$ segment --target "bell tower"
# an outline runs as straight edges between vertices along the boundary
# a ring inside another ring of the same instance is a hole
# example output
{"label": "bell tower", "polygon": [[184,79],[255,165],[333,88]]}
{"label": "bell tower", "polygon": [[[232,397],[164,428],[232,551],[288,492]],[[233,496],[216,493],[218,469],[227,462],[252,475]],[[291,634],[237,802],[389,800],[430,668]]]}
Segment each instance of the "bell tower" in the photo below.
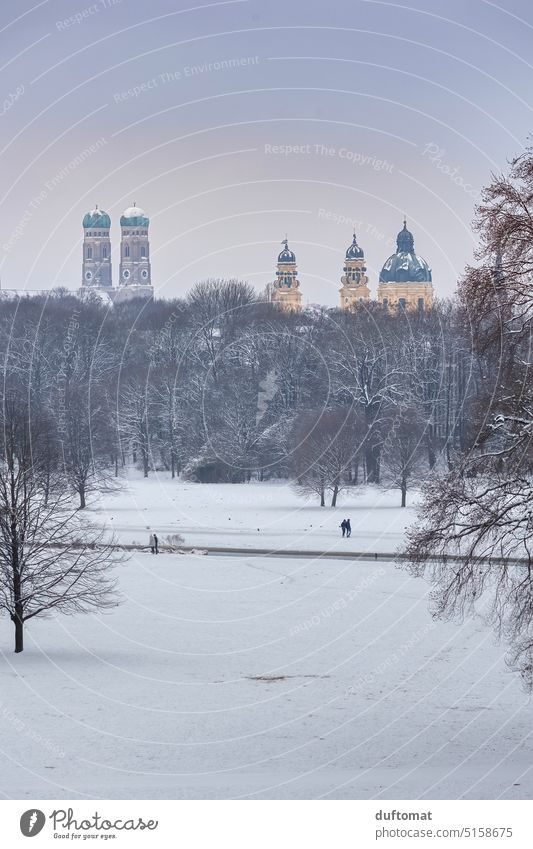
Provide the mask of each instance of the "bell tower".
{"label": "bell tower", "polygon": [[135,204],[126,209],[120,219],[121,231],[121,248],[120,257],[119,288],[133,286],[151,289],[151,273],[148,230],[149,226],[149,219],[144,210]]}
{"label": "bell tower", "polygon": [[295,254],[289,249],[287,237],[281,243],[285,246],[278,257],[277,266],[276,279],[272,285],[272,302],[287,311],[300,311],[301,307],[301,293],[299,289],[300,284],[297,278],[297,270]]}
{"label": "bell tower", "polygon": [[110,230],[111,223],[110,216],[104,211],[96,207],[85,215],[82,222],[84,231],[82,268],[82,290],[91,288],[108,290],[112,289],[112,276]]}
{"label": "bell tower", "polygon": [[365,264],[364,251],[357,243],[355,231],[354,231],[352,244],[347,248],[345,256],[344,273],[341,279],[342,288],[339,290],[340,296],[340,306],[341,310],[354,310],[358,304],[368,303],[370,299],[370,291],[368,285],[368,277],[366,273],[367,269]]}

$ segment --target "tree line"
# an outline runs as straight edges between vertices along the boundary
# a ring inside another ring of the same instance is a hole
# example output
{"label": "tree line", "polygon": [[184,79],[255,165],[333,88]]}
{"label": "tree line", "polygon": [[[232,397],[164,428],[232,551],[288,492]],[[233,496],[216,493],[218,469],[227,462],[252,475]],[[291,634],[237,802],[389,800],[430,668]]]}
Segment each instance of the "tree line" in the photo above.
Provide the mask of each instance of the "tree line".
{"label": "tree line", "polygon": [[197,284],[185,300],[125,303],[109,309],[96,298],[81,301],[64,291],[0,304],[0,343],[2,355],[4,399],[15,393],[27,406],[28,418],[46,422],[46,466],[50,475],[59,468],[82,509],[92,492],[112,485],[127,467],[137,466],[148,477],[155,469],[201,482],[241,482],[279,477],[292,478],[300,491],[334,505],[341,489],[363,483],[398,486],[404,503],[408,487],[441,462],[450,469],[470,439],[469,414],[487,381],[459,307],[448,301],[436,305],[431,311],[392,313],[372,303],[352,312],[326,310],[287,314],[258,298],[249,285],[236,281],[209,280]]}

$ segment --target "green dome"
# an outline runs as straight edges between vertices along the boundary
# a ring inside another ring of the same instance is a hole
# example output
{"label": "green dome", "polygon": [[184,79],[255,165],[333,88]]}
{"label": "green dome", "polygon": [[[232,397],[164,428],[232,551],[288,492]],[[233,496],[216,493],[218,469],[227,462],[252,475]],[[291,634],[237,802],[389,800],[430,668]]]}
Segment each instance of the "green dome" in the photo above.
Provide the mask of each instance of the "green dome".
{"label": "green dome", "polygon": [[138,208],[134,202],[133,206],[127,208],[123,213],[120,219],[120,223],[121,227],[148,227],[149,223],[149,219],[143,209],[139,207]]}
{"label": "green dome", "polygon": [[106,229],[110,229],[111,225],[110,217],[106,211],[99,209],[97,205],[92,211],[87,213],[83,219],[83,228],[86,229],[99,228]]}

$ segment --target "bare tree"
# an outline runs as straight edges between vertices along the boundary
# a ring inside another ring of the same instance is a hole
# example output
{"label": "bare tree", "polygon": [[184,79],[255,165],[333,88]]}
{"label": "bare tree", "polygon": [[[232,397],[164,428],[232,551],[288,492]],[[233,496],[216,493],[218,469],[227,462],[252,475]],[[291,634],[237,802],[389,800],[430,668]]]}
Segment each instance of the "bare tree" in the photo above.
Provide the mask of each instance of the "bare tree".
{"label": "bare tree", "polygon": [[291,446],[292,469],[295,479],[295,487],[298,493],[308,498],[314,495],[319,496],[321,508],[325,506],[325,500],[328,483],[328,471],[323,452],[323,443],[320,437],[316,432],[317,417],[309,414],[298,417],[292,436]]}
{"label": "bare tree", "polygon": [[425,430],[428,424],[422,420],[419,410],[411,408],[403,409],[398,407],[391,416],[389,430],[385,437],[382,447],[383,460],[387,482],[401,489],[401,506],[405,508],[408,485],[414,476],[421,481],[425,465],[424,460],[425,454],[423,441]]}
{"label": "bare tree", "polygon": [[94,492],[100,492],[111,487],[110,475],[106,459],[113,447],[111,415],[107,407],[104,393],[96,382],[90,388],[81,380],[76,382],[71,380],[65,387],[64,396],[64,404],[59,424],[59,437],[62,449],[63,468],[73,492],[78,496],[80,510],[85,508],[88,495]]}
{"label": "bare tree", "polygon": [[189,294],[188,302],[197,348],[206,368],[211,371],[215,382],[218,376],[218,367],[217,358],[220,347],[231,342],[239,326],[253,314],[252,308],[256,301],[255,290],[248,284],[235,280],[208,279],[195,285]]}
{"label": "bare tree", "polygon": [[159,421],[161,436],[161,449],[165,465],[171,472],[172,478],[179,474],[183,461],[181,449],[183,444],[183,434],[187,427],[188,410],[187,405],[187,395],[191,391],[190,383],[192,367],[189,349],[191,342],[190,334],[181,327],[173,313],[155,339],[150,352],[154,385],[154,409]]}
{"label": "bare tree", "polygon": [[321,506],[325,506],[325,494],[328,489],[332,493],[331,506],[336,507],[339,492],[349,485],[349,471],[359,450],[356,419],[352,410],[339,408],[333,410],[308,413],[298,418],[293,433],[293,466],[297,490],[305,495],[319,494]]}
{"label": "bare tree", "polygon": [[46,440],[42,441],[38,423],[34,424],[27,407],[15,393],[8,392],[4,397],[2,408],[2,443],[0,447],[0,606],[10,617],[15,627],[15,652],[24,651],[24,625],[28,620],[56,610],[69,614],[114,606],[117,602],[114,582],[110,576],[110,567],[119,559],[102,529],[92,529],[86,522],[82,524],[76,509],[71,503],[64,479],[58,475],[51,481],[45,470]]}
{"label": "bare tree", "polygon": [[[447,615],[477,610],[485,597],[485,616],[512,642],[511,659],[520,669],[530,687],[533,683],[533,586],[532,517],[533,489],[532,474],[533,390],[531,348],[533,329],[533,302],[531,298],[531,275],[533,268],[533,150],[529,150],[512,163],[509,174],[496,177],[484,193],[475,224],[481,236],[478,267],[468,268],[459,290],[465,316],[472,312],[473,347],[487,388],[480,395],[470,444],[447,474],[434,477],[427,485],[416,528],[410,530],[407,552],[413,574],[427,574],[436,584],[436,614]],[[465,559],[461,565],[435,565],[434,558],[459,553]],[[497,556],[501,562],[489,562]]]}
{"label": "bare tree", "polygon": [[142,382],[140,377],[135,374],[126,379],[122,387],[120,410],[120,415],[118,425],[121,439],[133,448],[134,458],[140,452],[142,468],[144,477],[148,477],[151,466],[152,427],[157,418],[153,408],[153,389],[146,380]]}
{"label": "bare tree", "polygon": [[384,313],[379,318],[382,328],[375,319],[357,313],[343,317],[346,327],[336,341],[331,355],[336,393],[342,402],[352,404],[360,411],[366,427],[363,452],[367,483],[380,483],[380,447],[382,440],[382,428],[391,406],[402,399],[405,387],[403,363],[398,357],[397,347],[391,344],[390,328],[395,320]]}

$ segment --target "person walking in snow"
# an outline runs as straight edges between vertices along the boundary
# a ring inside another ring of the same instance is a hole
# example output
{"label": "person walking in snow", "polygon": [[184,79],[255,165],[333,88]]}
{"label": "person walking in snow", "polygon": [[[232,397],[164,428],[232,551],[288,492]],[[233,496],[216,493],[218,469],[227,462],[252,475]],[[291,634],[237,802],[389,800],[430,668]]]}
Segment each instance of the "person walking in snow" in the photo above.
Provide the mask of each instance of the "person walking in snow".
{"label": "person walking in snow", "polygon": [[149,538],[149,542],[151,553],[154,554],[155,552],[155,537],[154,533],[151,533]]}
{"label": "person walking in snow", "polygon": [[155,532],[153,535],[154,541],[154,545],[155,553],[157,556],[158,552],[158,538]]}
{"label": "person walking in snow", "polygon": [[347,520],[343,519],[340,526],[342,530],[342,537],[346,537],[345,536],[347,529]]}
{"label": "person walking in snow", "polygon": [[351,536],[351,524],[350,519],[346,519],[345,521],[346,529],[346,536],[349,537]]}

